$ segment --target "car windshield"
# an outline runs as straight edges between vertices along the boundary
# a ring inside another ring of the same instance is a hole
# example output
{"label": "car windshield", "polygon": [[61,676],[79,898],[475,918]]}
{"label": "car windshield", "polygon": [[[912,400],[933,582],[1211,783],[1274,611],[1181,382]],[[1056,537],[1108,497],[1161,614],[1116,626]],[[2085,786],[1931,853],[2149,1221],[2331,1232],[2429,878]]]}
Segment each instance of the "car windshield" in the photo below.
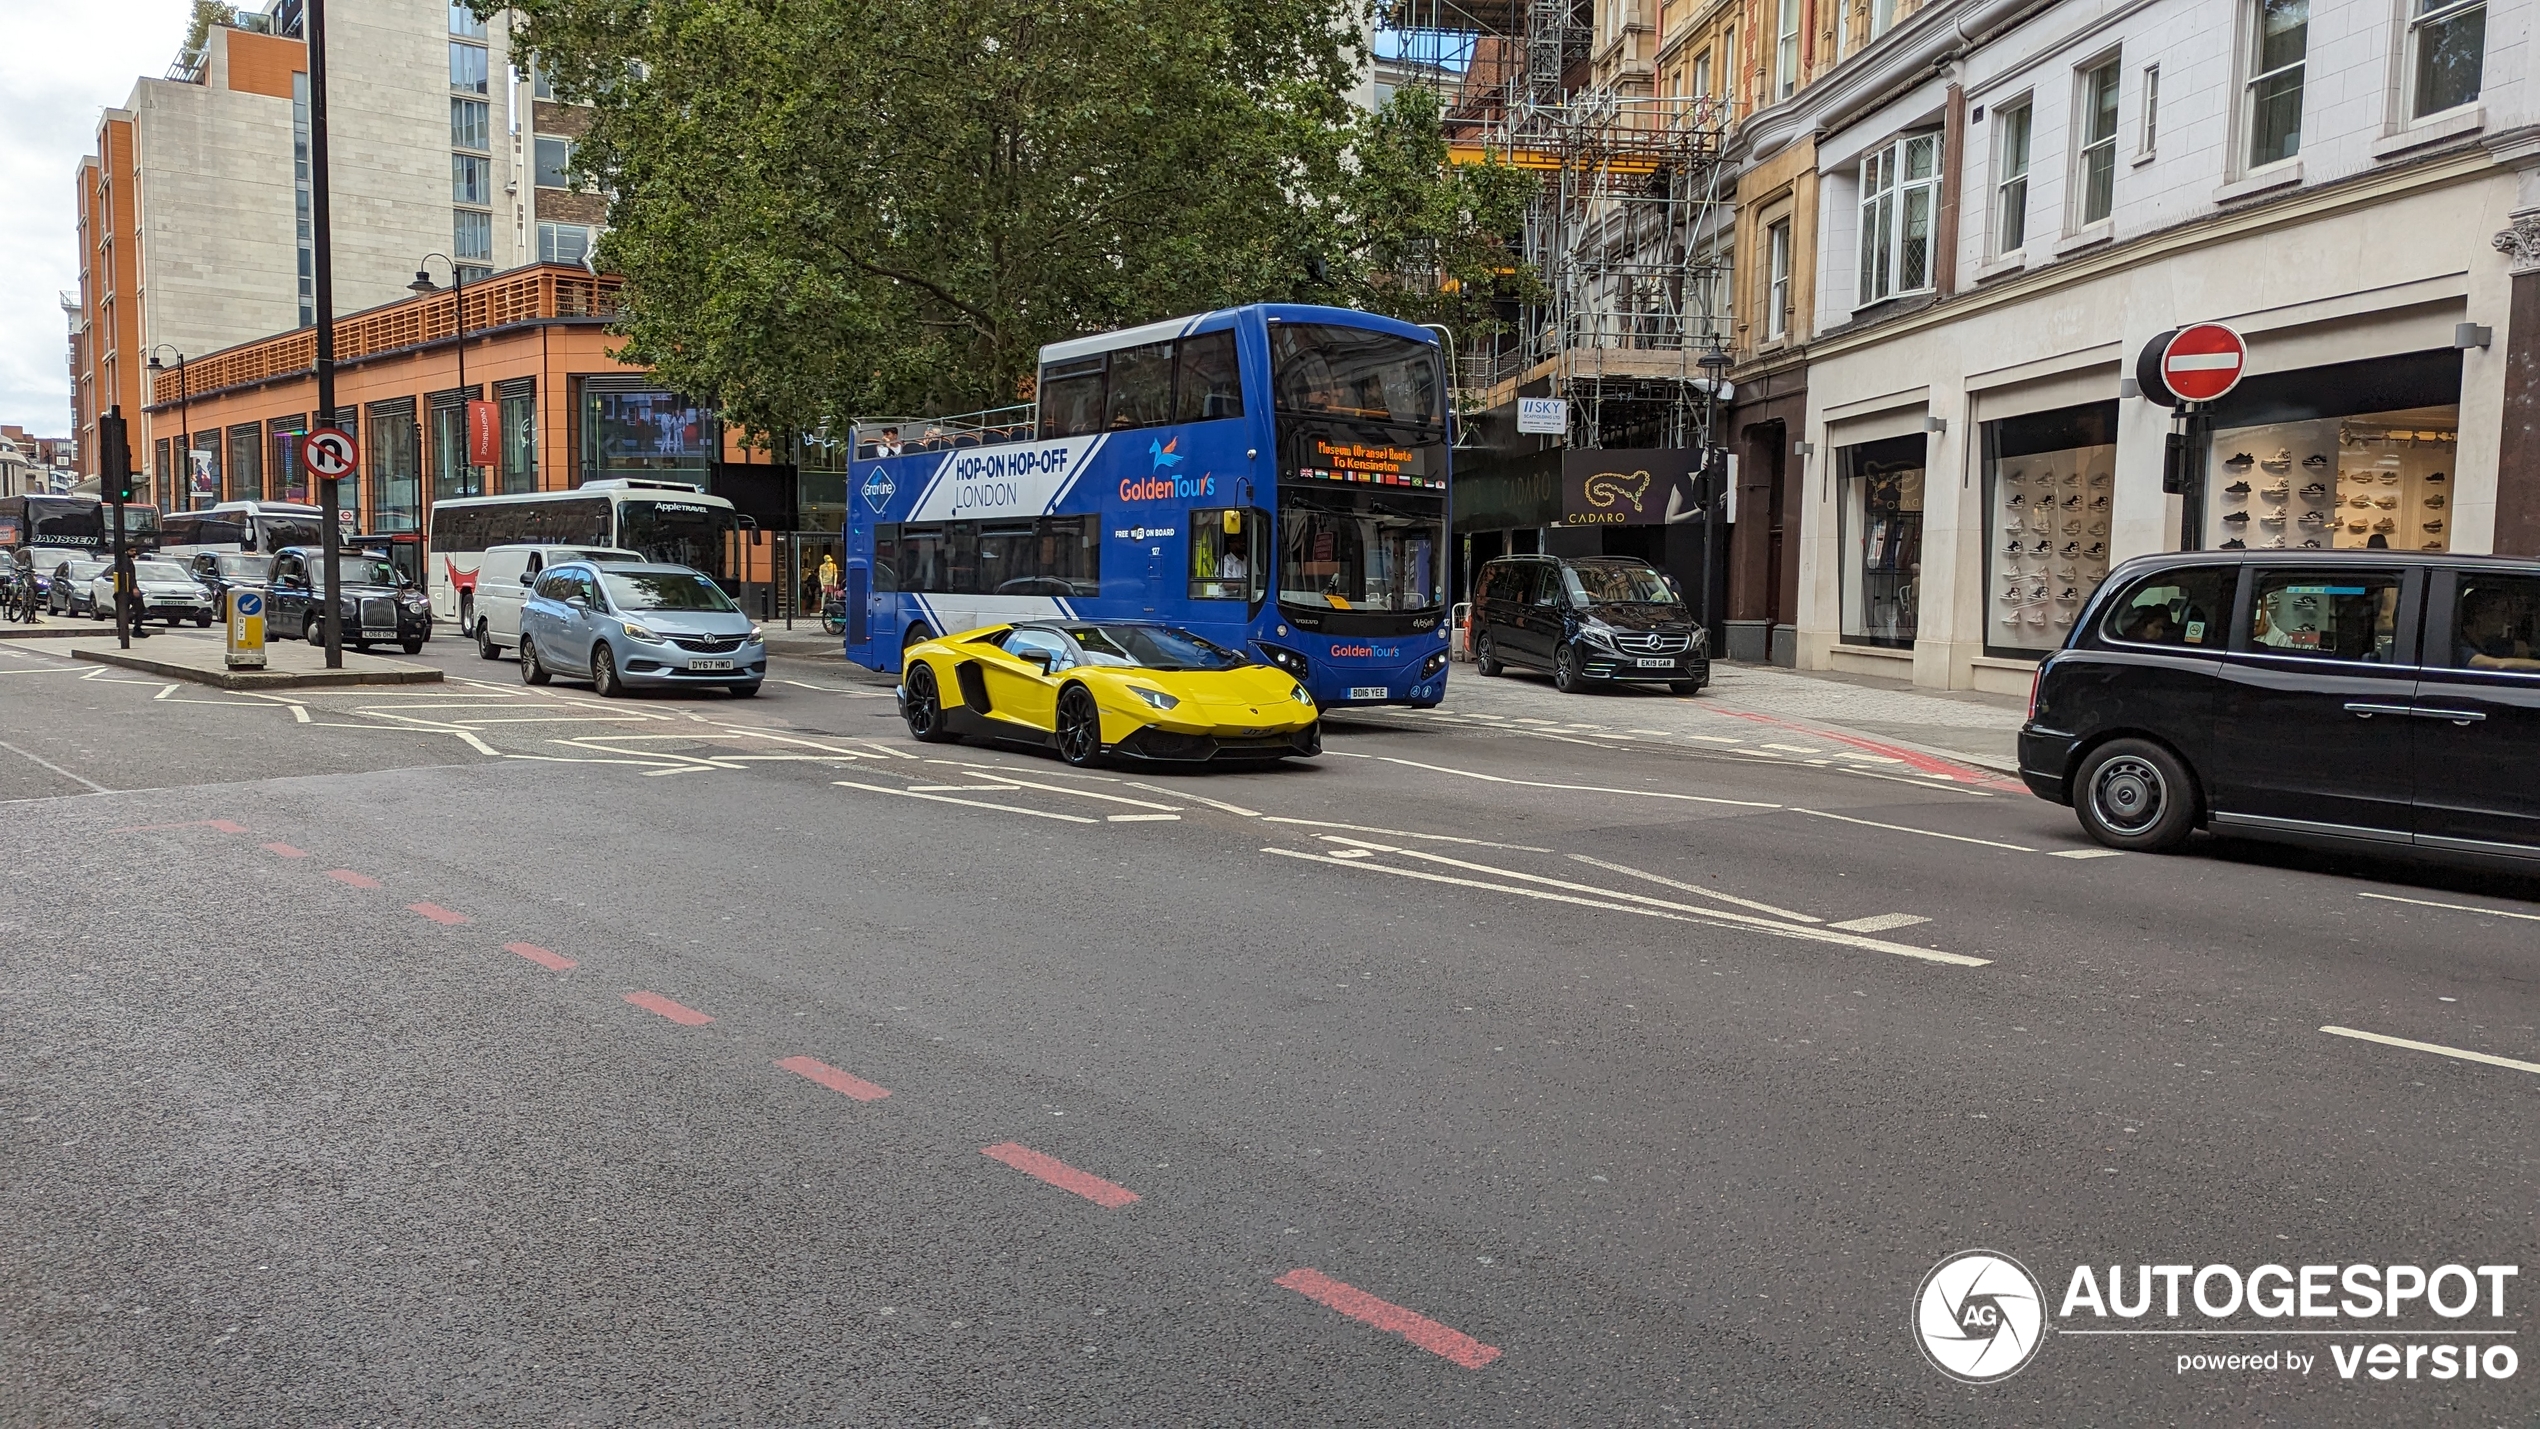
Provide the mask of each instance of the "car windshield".
{"label": "car windshield", "polygon": [[1615,604],[1681,604],[1680,598],[1667,577],[1648,565],[1600,564],[1563,567],[1564,582],[1573,606]]}
{"label": "car windshield", "polygon": [[68,564],[67,578],[76,581],[90,580],[103,573],[107,567],[104,561],[79,561]]}
{"label": "car windshield", "polygon": [[218,571],[222,578],[234,581],[261,581],[269,579],[273,557],[267,556],[245,555],[222,555],[217,558]]}
{"label": "car windshield", "polygon": [[359,556],[339,555],[336,568],[342,585],[399,586],[402,582],[393,565],[384,560]]}
{"label": "car windshield", "polygon": [[1245,656],[1181,629],[1162,626],[1125,624],[1066,627],[1065,632],[1081,651],[1083,662],[1089,665],[1175,671],[1232,669],[1251,662]]}
{"label": "car windshield", "polygon": [[134,575],[136,580],[170,582],[191,581],[192,577],[181,567],[170,562],[145,560],[134,562]]}
{"label": "car windshield", "polygon": [[619,611],[731,612],[738,609],[718,587],[701,575],[691,572],[627,573],[605,572],[602,577],[612,604]]}

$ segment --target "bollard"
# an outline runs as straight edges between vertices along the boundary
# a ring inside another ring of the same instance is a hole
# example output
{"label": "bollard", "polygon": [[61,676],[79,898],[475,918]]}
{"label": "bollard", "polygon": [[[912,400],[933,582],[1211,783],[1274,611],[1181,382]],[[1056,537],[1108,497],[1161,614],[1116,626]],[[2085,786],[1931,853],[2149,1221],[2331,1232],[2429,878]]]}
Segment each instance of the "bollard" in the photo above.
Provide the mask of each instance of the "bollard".
{"label": "bollard", "polygon": [[235,669],[261,669],[266,668],[264,602],[264,592],[241,588],[231,588],[227,593],[225,667]]}

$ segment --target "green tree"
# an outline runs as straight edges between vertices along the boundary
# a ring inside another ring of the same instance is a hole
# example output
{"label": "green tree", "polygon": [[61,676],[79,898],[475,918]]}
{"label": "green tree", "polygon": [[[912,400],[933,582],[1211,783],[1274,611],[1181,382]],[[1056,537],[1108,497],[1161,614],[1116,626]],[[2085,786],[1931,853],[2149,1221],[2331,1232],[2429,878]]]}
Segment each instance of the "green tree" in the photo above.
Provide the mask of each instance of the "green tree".
{"label": "green tree", "polygon": [[1431,321],[1470,313],[1510,265],[1498,254],[1524,199],[1509,171],[1465,172],[1447,166],[1434,101],[1415,100],[1366,117],[1346,98],[1365,60],[1358,0],[497,0],[473,0],[484,11],[511,9],[561,94],[594,108],[575,165],[611,197],[602,261],[628,278],[624,353],[756,431],[783,432],[866,414],[956,411],[1012,401],[1046,341],[1201,309],[1263,299],[1353,302]]}

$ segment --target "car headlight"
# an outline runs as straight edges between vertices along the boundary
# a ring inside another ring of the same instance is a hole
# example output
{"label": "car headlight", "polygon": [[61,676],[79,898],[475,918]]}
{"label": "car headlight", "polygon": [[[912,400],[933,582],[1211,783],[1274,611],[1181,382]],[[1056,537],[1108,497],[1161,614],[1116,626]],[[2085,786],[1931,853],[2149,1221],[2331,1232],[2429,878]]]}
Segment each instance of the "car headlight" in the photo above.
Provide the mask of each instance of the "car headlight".
{"label": "car headlight", "polygon": [[1292,697],[1296,702],[1311,707],[1315,704],[1314,699],[1304,685],[1300,683],[1295,685],[1292,689]]}
{"label": "car headlight", "polygon": [[1137,686],[1129,686],[1130,691],[1150,706],[1159,711],[1169,710],[1177,706],[1179,702],[1178,698],[1165,692]]}
{"label": "car headlight", "polygon": [[621,621],[623,629],[628,637],[636,640],[658,644],[660,637],[646,627],[632,621]]}
{"label": "car headlight", "polygon": [[1602,624],[1587,624],[1582,627],[1582,637],[1594,644],[1611,648],[1614,632],[1610,627]]}
{"label": "car headlight", "polygon": [[751,627],[744,643],[755,643],[763,640],[764,630],[762,626],[754,623]]}

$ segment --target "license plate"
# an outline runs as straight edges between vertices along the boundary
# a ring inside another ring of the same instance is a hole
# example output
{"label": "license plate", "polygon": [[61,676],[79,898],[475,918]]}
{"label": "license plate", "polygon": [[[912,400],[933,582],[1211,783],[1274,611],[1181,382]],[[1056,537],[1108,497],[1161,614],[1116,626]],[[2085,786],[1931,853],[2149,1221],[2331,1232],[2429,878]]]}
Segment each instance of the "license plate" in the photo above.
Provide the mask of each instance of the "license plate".
{"label": "license plate", "polygon": [[396,638],[398,632],[393,628],[365,627],[361,633],[364,638],[383,640],[392,640]]}
{"label": "license plate", "polygon": [[1665,658],[1650,658],[1645,657],[1636,659],[1635,663],[1638,668],[1649,669],[1658,669],[1673,668],[1676,663],[1673,659]]}
{"label": "license plate", "polygon": [[1355,700],[1366,699],[1383,699],[1389,697],[1389,687],[1352,687],[1349,691],[1348,698]]}
{"label": "license plate", "polygon": [[690,658],[688,668],[697,671],[728,671],[734,669],[734,660],[727,658],[718,659],[712,658]]}

